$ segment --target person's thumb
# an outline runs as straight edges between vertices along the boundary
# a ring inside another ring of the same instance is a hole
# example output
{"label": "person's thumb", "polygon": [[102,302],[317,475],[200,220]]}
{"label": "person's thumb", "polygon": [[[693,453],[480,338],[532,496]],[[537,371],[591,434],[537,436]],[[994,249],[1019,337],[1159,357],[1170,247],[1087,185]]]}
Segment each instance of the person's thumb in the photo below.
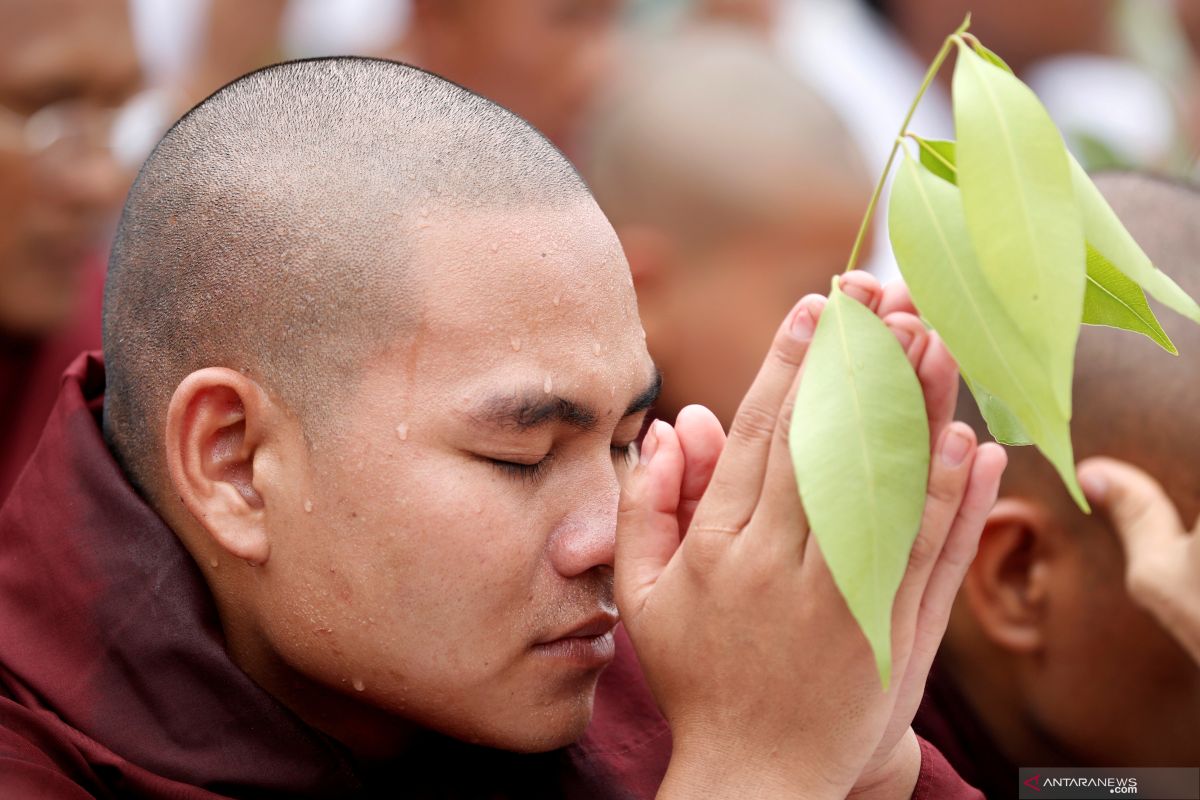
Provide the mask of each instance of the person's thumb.
{"label": "person's thumb", "polygon": [[1173,546],[1180,535],[1184,534],[1183,525],[1173,504],[1157,481],[1141,469],[1125,462],[1105,457],[1094,457],[1081,462],[1077,469],[1079,480],[1089,501],[1107,515],[1123,544],[1128,559],[1132,561],[1136,555]]}
{"label": "person's thumb", "polygon": [[645,434],[640,451],[639,463],[622,490],[618,512],[615,561],[615,588],[617,603],[627,626],[633,623],[646,598],[680,544],[680,533],[677,517],[684,466],[684,456],[674,429],[663,420],[656,420]]}

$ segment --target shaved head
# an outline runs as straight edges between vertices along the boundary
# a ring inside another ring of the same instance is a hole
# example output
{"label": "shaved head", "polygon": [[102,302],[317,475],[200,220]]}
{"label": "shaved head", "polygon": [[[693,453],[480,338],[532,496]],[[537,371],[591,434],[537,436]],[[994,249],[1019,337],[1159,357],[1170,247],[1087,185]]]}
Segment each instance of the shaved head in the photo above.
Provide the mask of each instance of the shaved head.
{"label": "shaved head", "polygon": [[[1076,362],[1072,435],[1077,462],[1094,455],[1107,455],[1138,465],[1161,480],[1186,521],[1200,513],[1200,466],[1195,459],[1200,440],[1200,414],[1195,413],[1200,391],[1200,326],[1150,300],[1156,315],[1181,355],[1170,355],[1141,335],[1105,327],[1083,326]],[[1096,176],[1096,183],[1131,233],[1155,263],[1193,297],[1200,297],[1200,193],[1193,187],[1138,173],[1107,173]],[[1037,497],[1068,514],[1072,505],[1061,483],[1043,457],[1031,447],[1011,448],[1003,494]],[[964,417],[985,437],[987,430],[964,389],[960,405]]]}
{"label": "shaved head", "polygon": [[104,424],[107,440],[137,485],[152,495],[161,472],[163,415],[176,385],[191,372],[211,365],[235,368],[254,376],[301,419],[310,438],[340,393],[355,383],[363,363],[391,346],[422,311],[415,294],[423,278],[405,269],[416,241],[436,223],[471,213],[591,203],[587,189],[565,158],[526,122],[498,106],[432,74],[395,62],[358,58],[332,58],[292,62],[265,68],[227,85],[189,112],[167,133],[143,167],[128,197],[112,252],[104,302],[104,351],[107,369]]}

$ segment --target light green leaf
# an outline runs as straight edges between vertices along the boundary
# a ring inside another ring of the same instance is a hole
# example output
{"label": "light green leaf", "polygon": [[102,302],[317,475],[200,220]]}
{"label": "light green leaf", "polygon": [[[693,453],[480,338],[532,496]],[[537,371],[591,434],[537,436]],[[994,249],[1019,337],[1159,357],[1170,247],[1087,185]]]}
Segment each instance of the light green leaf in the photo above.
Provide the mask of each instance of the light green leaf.
{"label": "light green leaf", "polygon": [[885,691],[890,681],[892,606],[922,519],[927,484],[930,448],[927,414],[921,385],[896,337],[873,312],[840,291],[836,280],[807,354],[791,424],[790,447],[800,494],[818,544],[839,589],[869,641]]}
{"label": "light green leaf", "polygon": [[[969,234],[959,190],[906,155],[893,184],[889,213],[890,237],[897,260],[917,308],[945,342],[971,385],[1000,401],[984,408],[990,427],[1001,430],[1007,438],[1031,440],[1056,468],[1072,496],[1083,510],[1089,508],[1076,479],[1069,427],[1069,414],[1060,410],[1045,360],[1038,357],[1018,329],[984,275]],[[1005,410],[1020,423],[1019,432],[1000,413]],[[1078,327],[1078,315],[1071,322]]]}
{"label": "light green leaf", "polygon": [[925,139],[914,134],[909,134],[919,144],[919,156],[921,164],[937,176],[953,184],[957,184],[957,175],[955,145],[954,141]]}
{"label": "light green leaf", "polygon": [[[1144,334],[1172,354],[1178,353],[1149,307],[1140,288],[1090,244],[1086,244],[1086,280],[1082,321],[1086,324],[1105,325]],[[929,140],[910,134],[920,147],[920,162],[932,173],[954,185],[957,181],[955,145],[953,141]],[[1086,236],[1089,229],[1101,229],[1112,221],[1094,215],[1090,218],[1085,215],[1083,222]],[[1072,158],[1072,176],[1078,182],[1081,178],[1075,173],[1079,168]],[[1089,219],[1101,219],[1100,223],[1089,223]],[[1085,174],[1081,177],[1092,184]]]}
{"label": "light green leaf", "polygon": [[982,58],[991,64],[1011,74],[1015,74],[1008,64],[994,52],[985,46],[979,40],[975,39],[971,42],[972,49]]}
{"label": "light green leaf", "polygon": [[967,227],[984,276],[1001,304],[1030,346],[1038,362],[1046,365],[1058,408],[1064,418],[1069,418],[1074,357],[1085,289],[1084,240],[1066,149],[1059,132],[1032,91],[1012,75],[996,67],[960,43],[953,81],[953,101],[956,130],[957,175]]}
{"label": "light green leaf", "polygon": [[1033,444],[1032,439],[1014,413],[997,397],[981,386],[975,384],[964,374],[964,381],[974,398],[977,406],[987,425],[989,432],[997,442],[1012,446],[1023,446]]}
{"label": "light green leaf", "polygon": [[1122,273],[1142,288],[1152,297],[1183,316],[1200,324],[1200,306],[1166,274],[1157,269],[1126,229],[1094,183],[1073,157],[1069,161],[1074,190],[1082,212],[1083,228],[1088,243]]}
{"label": "light green leaf", "polygon": [[1106,258],[1092,246],[1087,245],[1087,284],[1084,301],[1083,322],[1087,324],[1114,327],[1141,333],[1172,354],[1177,355],[1178,351],[1158,322],[1139,286],[1123,274]]}

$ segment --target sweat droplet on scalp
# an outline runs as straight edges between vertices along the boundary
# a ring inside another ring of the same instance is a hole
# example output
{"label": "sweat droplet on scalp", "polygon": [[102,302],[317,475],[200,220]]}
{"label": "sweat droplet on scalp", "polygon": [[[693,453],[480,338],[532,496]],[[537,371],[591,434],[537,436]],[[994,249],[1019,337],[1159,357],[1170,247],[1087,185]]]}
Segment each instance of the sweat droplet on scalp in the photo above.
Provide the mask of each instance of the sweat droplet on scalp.
{"label": "sweat droplet on scalp", "polygon": [[396,431],[397,435],[400,440],[406,440],[408,436],[409,428],[408,423],[401,423],[396,426]]}

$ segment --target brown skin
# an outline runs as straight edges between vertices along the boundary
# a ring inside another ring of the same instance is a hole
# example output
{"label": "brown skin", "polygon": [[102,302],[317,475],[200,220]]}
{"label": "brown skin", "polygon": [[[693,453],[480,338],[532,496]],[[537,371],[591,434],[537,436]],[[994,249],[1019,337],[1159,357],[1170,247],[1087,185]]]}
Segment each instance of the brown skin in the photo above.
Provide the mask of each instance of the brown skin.
{"label": "brown skin", "polygon": [[[953,361],[898,294],[890,300],[867,275],[848,276],[842,287],[881,314],[905,344],[922,382],[938,447],[921,535],[897,600],[894,690],[881,695],[871,658],[818,555],[779,531],[805,532],[784,439],[764,418],[786,427],[796,375],[821,305],[803,302],[778,332],[728,441],[708,412],[656,435],[637,469],[626,459],[656,385],[625,261],[606,218],[590,203],[515,212],[449,210],[411,244],[413,328],[394,332],[395,348],[366,366],[359,384],[344,389],[334,416],[305,429],[254,374],[221,367],[199,369],[182,380],[168,405],[165,437],[169,495],[179,499],[157,506],[206,574],[235,662],[300,716],[368,758],[393,757],[420,727],[498,748],[532,751],[562,746],[580,735],[590,719],[596,680],[612,651],[600,646],[587,658],[564,658],[543,647],[589,622],[604,630],[614,623],[614,562],[621,557],[622,599],[637,647],[656,642],[647,675],[675,730],[677,743],[663,797],[706,797],[718,779],[768,797],[910,797],[921,757],[909,726],[934,649],[1005,463],[999,447],[978,447],[966,426],[948,424],[953,404]],[[497,414],[514,398],[562,410],[566,400],[592,417],[587,424],[518,424]],[[721,645],[737,632],[781,645],[772,662],[752,667],[759,684],[735,678],[752,661]],[[520,474],[514,463],[543,464],[537,476]],[[707,558],[713,568],[688,572],[691,558]],[[728,521],[749,519],[735,541]],[[815,724],[791,724],[802,707]],[[718,614],[702,604],[727,597]],[[705,719],[739,722],[711,730]],[[809,551],[803,569],[792,546]],[[639,490],[617,497],[637,476]],[[714,550],[738,540],[726,558]]]}
{"label": "brown skin", "polygon": [[[961,688],[1010,761],[1023,764],[1176,766],[1200,761],[1200,672],[1184,650],[1127,592],[1123,551],[1110,522],[1102,515],[1089,517],[1063,503],[1040,500],[1036,491],[1008,490],[990,515],[976,559],[965,581],[947,639],[946,659]],[[1195,513],[1195,491],[1178,496]],[[1048,482],[1055,478],[1035,467],[1032,471]],[[1011,469],[1030,468],[1026,456]]]}
{"label": "brown skin", "polygon": [[795,193],[772,219],[758,219],[753,228],[740,228],[709,242],[673,233],[665,226],[628,224],[617,226],[630,261],[650,350],[665,377],[660,407],[660,416],[669,420],[690,401],[710,407],[727,429],[753,378],[765,345],[770,342],[777,321],[799,294],[828,292],[830,278],[842,269],[854,239],[867,192],[857,193],[858,186],[849,186],[824,195],[818,203],[810,189]]}
{"label": "brown skin", "polygon": [[[0,123],[0,331],[36,338],[53,332],[67,323],[79,300],[86,256],[103,245],[106,228],[117,211],[129,178],[102,148],[92,148],[73,160],[57,164],[30,154],[23,146],[23,132],[6,116]],[[79,101],[103,110],[119,107],[138,89],[140,76],[124,0],[49,0],[33,3],[16,0],[0,0],[0,99],[0,105],[23,118],[59,101]]]}
{"label": "brown skin", "polygon": [[[433,224],[409,267],[422,281],[413,303],[424,310],[412,331],[396,332],[396,348],[365,370],[363,381],[342,402],[338,430],[309,451],[299,423],[251,377],[226,368],[194,372],[178,388],[168,410],[167,441],[171,480],[182,501],[166,514],[207,575],[218,602],[233,657],[250,675],[308,720],[368,756],[386,757],[402,748],[411,724],[509,750],[545,750],[573,741],[587,724],[601,663],[576,665],[533,648],[597,616],[615,615],[611,583],[619,479],[645,413],[623,414],[631,402],[653,385],[655,374],[641,335],[627,267],[608,223],[593,204],[585,209],[453,214],[454,229]],[[514,393],[535,399],[562,397],[592,409],[597,419],[589,431],[558,422],[527,428],[486,421],[486,401]],[[524,477],[490,460],[532,464],[548,457],[538,477]]]}
{"label": "brown skin", "polygon": [[490,0],[486,4],[464,0],[414,0],[410,27],[393,56],[446,77],[504,106],[526,119],[561,148],[568,151],[581,114],[612,66],[622,0]]}

